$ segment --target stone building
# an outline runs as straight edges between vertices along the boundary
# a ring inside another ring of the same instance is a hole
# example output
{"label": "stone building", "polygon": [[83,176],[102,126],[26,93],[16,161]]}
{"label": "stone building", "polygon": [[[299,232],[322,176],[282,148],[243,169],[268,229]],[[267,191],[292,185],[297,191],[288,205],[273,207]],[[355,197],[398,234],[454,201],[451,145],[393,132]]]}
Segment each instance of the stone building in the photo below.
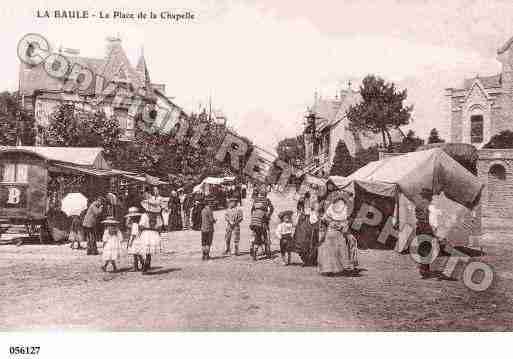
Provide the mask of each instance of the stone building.
{"label": "stone building", "polygon": [[491,76],[479,76],[463,80],[463,88],[448,88],[445,93],[448,103],[448,117],[451,127],[451,142],[470,143],[480,148],[489,141],[492,136],[506,130],[513,130],[513,37],[497,50],[497,58],[503,67],[501,72]]}
{"label": "stone building", "polygon": [[[360,133],[356,134],[348,129],[348,121],[346,113],[350,106],[358,103],[362,100],[359,92],[352,89],[349,84],[348,89],[339,91],[334,98],[323,98],[315,95],[313,103],[308,109],[305,123],[304,123],[305,161],[306,167],[305,172],[312,174],[324,176],[328,174],[333,163],[336,146],[340,140],[344,141],[351,155],[354,156],[357,152],[375,145],[382,145],[382,136],[379,134]],[[391,134],[393,142],[402,142],[403,135],[401,131],[391,131]]]}
{"label": "stone building", "polygon": [[479,158],[477,166],[478,171],[478,175],[484,185],[481,197],[481,208],[482,224],[483,228],[513,228],[513,149],[481,149],[479,152]]}
{"label": "stone building", "polygon": [[[171,102],[165,96],[165,85],[151,83],[145,57],[141,55],[135,67],[130,63],[121,44],[121,38],[111,37],[107,39],[106,54],[104,58],[91,58],[62,53],[69,61],[72,66],[76,64],[91,70],[95,77],[90,86],[86,89],[78,91],[69,87],[65,81],[49,76],[42,65],[33,66],[21,63],[19,78],[19,90],[23,100],[23,106],[33,111],[36,122],[36,144],[44,143],[45,129],[49,123],[51,114],[63,103],[73,103],[76,109],[89,110],[95,110],[99,107],[92,102],[106,91],[95,83],[99,76],[103,77],[105,87],[109,82],[128,90],[143,88],[151,89],[153,94]],[[115,115],[119,122],[123,140],[133,139],[135,128],[134,118],[128,112],[128,104],[120,104],[115,107],[111,104],[114,96],[107,96],[101,105],[107,116]],[[71,77],[71,70],[66,77]]]}

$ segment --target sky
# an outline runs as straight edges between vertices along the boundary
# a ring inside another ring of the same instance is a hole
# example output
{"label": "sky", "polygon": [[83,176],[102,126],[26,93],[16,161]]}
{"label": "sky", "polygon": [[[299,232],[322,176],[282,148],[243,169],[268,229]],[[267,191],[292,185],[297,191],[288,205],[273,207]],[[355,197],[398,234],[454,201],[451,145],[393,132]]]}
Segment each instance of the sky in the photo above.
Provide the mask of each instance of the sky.
{"label": "sky", "polygon": [[[411,128],[421,137],[427,137],[430,129],[436,127],[444,138],[449,138],[448,103],[444,96],[444,88],[461,86],[464,78],[495,74],[501,70],[496,58],[497,49],[513,36],[513,1],[431,1],[407,0],[355,1],[351,0],[303,2],[270,0],[224,1],[109,1],[109,6],[99,1],[26,1],[18,0],[0,9],[0,40],[3,45],[2,68],[3,88],[10,90],[17,89],[19,60],[16,56],[16,44],[25,34],[34,32],[43,35],[53,46],[79,49],[82,56],[101,57],[105,56],[106,36],[119,35],[130,60],[135,65],[143,47],[152,82],[166,84],[166,94],[187,111],[196,111],[207,104],[210,95],[214,107],[220,109],[227,115],[229,124],[260,146],[272,150],[280,139],[300,134],[306,108],[312,103],[315,91],[324,97],[334,97],[338,90],[347,88],[349,80],[355,90],[365,75],[375,74],[408,90],[408,103],[414,105]],[[54,9],[73,10],[139,12],[183,11],[187,9],[196,16],[193,21],[177,23],[166,20],[90,20],[38,19],[35,12]]]}

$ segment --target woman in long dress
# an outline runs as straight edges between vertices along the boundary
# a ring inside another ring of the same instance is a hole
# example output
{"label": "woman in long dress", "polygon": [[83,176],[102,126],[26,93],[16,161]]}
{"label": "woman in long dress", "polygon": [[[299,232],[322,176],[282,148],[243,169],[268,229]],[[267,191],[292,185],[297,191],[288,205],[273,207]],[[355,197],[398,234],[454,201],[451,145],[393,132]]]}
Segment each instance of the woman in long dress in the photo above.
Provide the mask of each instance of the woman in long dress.
{"label": "woman in long dress", "polygon": [[168,205],[169,209],[169,220],[168,224],[169,228],[169,231],[180,231],[183,229],[181,209],[181,204],[180,199],[177,194],[176,191],[172,191],[171,194]]}
{"label": "woman in long dress", "polygon": [[349,228],[349,217],[351,214],[348,209],[348,204],[350,200],[349,195],[343,192],[339,192],[332,198],[332,202],[327,208],[322,220],[326,227],[326,231],[320,239],[320,245],[318,249],[318,269],[321,274],[328,275],[352,271],[355,269],[355,246],[348,240]]}
{"label": "woman in long dress", "polygon": [[298,203],[298,217],[296,227],[294,233],[294,242],[299,255],[305,266],[312,266],[317,265],[317,252],[319,233],[318,202],[314,201],[309,215],[305,213],[305,202],[301,199]]}
{"label": "woman in long dress", "polygon": [[159,253],[161,248],[161,242],[160,231],[163,225],[162,221],[160,201],[150,199],[140,203],[145,211],[141,216],[139,224],[141,247],[141,252],[140,252],[144,259],[143,268],[142,272],[145,273],[151,268],[151,263],[152,255],[155,255]]}

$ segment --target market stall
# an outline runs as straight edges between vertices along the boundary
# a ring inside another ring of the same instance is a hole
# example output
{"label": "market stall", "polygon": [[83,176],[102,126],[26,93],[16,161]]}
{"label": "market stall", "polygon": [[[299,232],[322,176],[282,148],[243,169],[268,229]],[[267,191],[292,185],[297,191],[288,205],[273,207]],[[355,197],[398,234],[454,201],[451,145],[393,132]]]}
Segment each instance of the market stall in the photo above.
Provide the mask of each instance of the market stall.
{"label": "market stall", "polygon": [[9,232],[10,227],[23,226],[27,229],[25,235],[17,238],[39,236],[41,241],[52,240],[60,241],[66,239],[69,226],[69,218],[61,209],[61,203],[67,194],[76,192],[81,194],[91,201],[99,195],[107,194],[118,182],[118,178],[124,172],[111,169],[102,154],[102,148],[44,147],[39,147],[17,146],[18,147],[0,147],[0,220],[3,232]]}
{"label": "market stall", "polygon": [[435,195],[433,204],[439,212],[438,220],[443,221],[440,227],[442,231],[438,234],[444,237],[450,242],[457,241],[459,245],[467,240],[472,228],[472,211],[479,202],[482,185],[477,177],[463,167],[440,148],[416,152],[388,158],[380,161],[372,162],[347,177],[333,176],[329,178],[340,188],[354,193],[354,203],[353,218],[359,214],[363,205],[377,209],[379,221],[363,220],[363,224],[357,232],[360,242],[372,247],[394,248],[396,244],[392,235],[381,242],[377,240],[383,229],[390,219],[399,230],[408,226],[414,231],[404,230],[400,232],[399,239],[400,243],[407,243],[415,233],[415,207],[421,200],[420,194],[423,188],[431,189]]}

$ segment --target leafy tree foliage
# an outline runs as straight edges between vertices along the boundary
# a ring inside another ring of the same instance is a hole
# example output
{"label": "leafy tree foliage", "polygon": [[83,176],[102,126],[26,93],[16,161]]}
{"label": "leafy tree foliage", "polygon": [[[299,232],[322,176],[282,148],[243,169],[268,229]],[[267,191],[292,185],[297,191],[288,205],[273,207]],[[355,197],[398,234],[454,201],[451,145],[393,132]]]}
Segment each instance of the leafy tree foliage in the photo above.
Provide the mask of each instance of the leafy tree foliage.
{"label": "leafy tree foliage", "polygon": [[371,162],[379,160],[379,150],[378,146],[373,146],[366,149],[360,151],[355,154],[354,161],[354,170],[356,170],[366,165]]}
{"label": "leafy tree foliage", "polygon": [[416,136],[415,132],[413,130],[409,130],[406,135],[401,144],[399,150],[399,152],[404,153],[416,151],[417,149],[418,148],[424,144],[424,140]]}
{"label": "leafy tree foliage", "polygon": [[333,164],[330,171],[330,175],[337,176],[347,176],[353,172],[353,159],[344,141],[340,140],[339,141],[336,148],[334,157]]}
{"label": "leafy tree foliage", "polygon": [[44,137],[46,145],[51,146],[74,147],[103,147],[106,158],[111,159],[115,157],[120,147],[120,142],[119,138],[121,133],[118,120],[115,116],[107,117],[104,112],[100,111],[92,112],[87,112],[79,110],[72,104],[61,104],[50,116],[50,122]]}
{"label": "leafy tree foliage", "polygon": [[305,149],[304,144],[303,135],[284,139],[279,142],[276,148],[276,151],[278,155],[278,158],[282,160],[295,166],[301,167],[304,162],[305,158]]}
{"label": "leafy tree foliage", "polygon": [[392,144],[391,129],[398,128],[409,123],[413,106],[405,106],[403,104],[407,97],[407,90],[398,91],[393,83],[386,83],[382,78],[372,75],[368,75],[363,80],[360,90],[362,101],[355,105],[350,106],[347,112],[347,117],[349,121],[349,128],[354,131],[368,131],[372,133],[382,133],[383,144],[391,150]]}
{"label": "leafy tree foliage", "polygon": [[495,149],[506,149],[513,148],[513,132],[509,130],[505,130],[493,136],[487,144],[485,144],[484,148]]}
{"label": "leafy tree foliage", "polygon": [[435,128],[433,128],[430,132],[430,134],[428,138],[428,144],[437,143],[441,143],[446,142],[441,138],[440,138],[438,130]]}
{"label": "leafy tree foliage", "polygon": [[[224,124],[218,124],[202,115],[193,114],[187,117],[190,124],[189,129],[182,142],[178,142],[175,137],[178,126],[169,134],[149,133],[140,130],[136,131],[135,140],[124,144],[113,161],[114,167],[130,171],[144,173],[164,179],[170,179],[177,187],[189,183],[196,183],[208,176],[224,176],[236,174],[232,172],[228,159],[223,163],[219,163],[215,158],[216,153],[222,142],[228,130]],[[195,131],[200,125],[204,125],[204,131],[197,146],[192,146],[191,141]]]}
{"label": "leafy tree foliage", "polygon": [[35,123],[33,115],[28,111],[21,107],[17,94],[12,94],[8,92],[0,93],[0,145],[8,145],[13,146],[17,144],[17,140],[19,139],[23,145],[33,145],[35,141],[34,123]]}

